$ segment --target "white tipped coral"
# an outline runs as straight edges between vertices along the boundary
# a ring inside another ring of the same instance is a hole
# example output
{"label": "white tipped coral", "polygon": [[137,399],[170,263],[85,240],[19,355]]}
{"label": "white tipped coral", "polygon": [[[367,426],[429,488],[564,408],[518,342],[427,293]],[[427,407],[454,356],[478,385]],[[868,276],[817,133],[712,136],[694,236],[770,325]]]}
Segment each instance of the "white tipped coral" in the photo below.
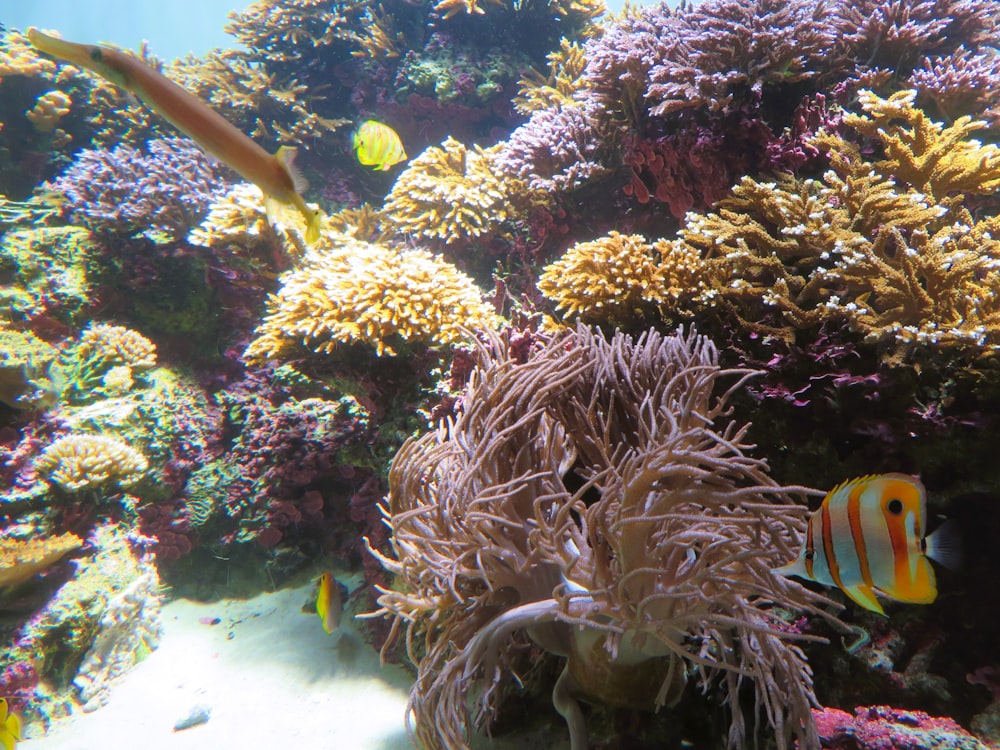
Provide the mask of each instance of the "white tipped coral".
{"label": "white tipped coral", "polygon": [[116,438],[100,435],[67,435],[50,444],[35,461],[35,470],[50,481],[69,491],[94,489],[113,483],[122,489],[139,481],[148,469],[148,462],[142,453]]}

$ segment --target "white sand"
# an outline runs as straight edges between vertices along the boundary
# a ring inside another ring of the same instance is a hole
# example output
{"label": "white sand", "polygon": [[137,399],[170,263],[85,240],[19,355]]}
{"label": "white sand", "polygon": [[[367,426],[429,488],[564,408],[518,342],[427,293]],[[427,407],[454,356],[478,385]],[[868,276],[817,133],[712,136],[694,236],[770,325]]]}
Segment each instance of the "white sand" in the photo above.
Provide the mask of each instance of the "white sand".
{"label": "white sand", "polygon": [[[260,595],[252,600],[230,600],[207,604],[178,600],[163,607],[164,633],[159,648],[116,684],[106,707],[56,724],[47,736],[18,744],[28,750],[185,750],[261,748],[381,748],[393,750],[411,747],[403,722],[410,677],[400,666],[379,667],[377,654],[360,639],[350,623],[341,638],[324,633],[318,617],[301,612],[312,586]],[[204,724],[175,733],[172,726],[199,704],[211,707],[210,719]],[[220,618],[218,625],[204,625],[199,618]]]}
{"label": "white sand", "polygon": [[[400,666],[379,667],[378,654],[360,638],[346,616],[341,637],[324,633],[318,616],[301,612],[313,585],[244,600],[228,600],[207,604],[177,599],[163,609],[164,632],[158,649],[115,684],[106,707],[55,723],[48,735],[17,744],[26,750],[242,750],[250,748],[272,748],[276,750],[402,750],[411,748],[403,720],[411,676]],[[492,750],[567,747],[566,732],[555,712],[550,729],[490,741],[479,738],[472,746]],[[200,704],[212,708],[208,722],[176,733],[172,727]],[[203,625],[201,618],[220,618],[218,625]]]}

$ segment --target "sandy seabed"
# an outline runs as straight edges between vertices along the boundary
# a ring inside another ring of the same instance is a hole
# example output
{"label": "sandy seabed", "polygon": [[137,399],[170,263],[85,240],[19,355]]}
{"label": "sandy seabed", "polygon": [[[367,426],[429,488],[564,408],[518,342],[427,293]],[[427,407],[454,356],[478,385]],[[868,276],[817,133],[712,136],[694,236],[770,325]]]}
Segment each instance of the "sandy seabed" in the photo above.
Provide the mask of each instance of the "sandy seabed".
{"label": "sandy seabed", "polygon": [[[352,622],[344,622],[340,636],[324,633],[318,616],[302,613],[313,585],[264,594],[249,600],[224,600],[207,604],[178,599],[163,606],[163,634],[158,649],[115,683],[106,707],[56,722],[47,735],[17,744],[25,750],[243,750],[249,748],[274,748],[278,750],[402,750],[412,748],[403,719],[412,676],[400,666],[380,666],[377,652],[360,638]],[[566,747],[562,731],[488,741],[478,737],[473,746],[488,749]],[[200,707],[211,709],[208,722],[175,733],[174,725]]]}

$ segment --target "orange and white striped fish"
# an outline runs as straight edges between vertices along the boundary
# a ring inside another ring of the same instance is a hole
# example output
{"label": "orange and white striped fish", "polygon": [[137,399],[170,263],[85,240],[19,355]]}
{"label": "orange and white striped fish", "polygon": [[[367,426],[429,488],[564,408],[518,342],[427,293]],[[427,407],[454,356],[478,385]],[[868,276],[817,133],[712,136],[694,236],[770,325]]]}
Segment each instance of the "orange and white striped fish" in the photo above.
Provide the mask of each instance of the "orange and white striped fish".
{"label": "orange and white striped fish", "polygon": [[926,490],[918,479],[904,473],[865,476],[844,482],[831,490],[809,520],[804,545],[797,559],[773,572],[786,576],[796,576],[841,589],[856,603],[868,610],[886,615],[875,593],[903,602],[928,604],[937,597],[936,577],[929,558],[949,567],[956,567],[959,561],[959,549],[953,525],[947,522],[926,538]]}

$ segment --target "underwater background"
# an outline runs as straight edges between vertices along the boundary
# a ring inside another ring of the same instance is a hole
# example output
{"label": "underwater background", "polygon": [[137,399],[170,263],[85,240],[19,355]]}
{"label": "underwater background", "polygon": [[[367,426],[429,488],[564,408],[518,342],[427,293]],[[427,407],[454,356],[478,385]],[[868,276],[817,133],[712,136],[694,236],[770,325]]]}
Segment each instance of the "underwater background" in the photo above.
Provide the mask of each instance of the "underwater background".
{"label": "underwater background", "polygon": [[236,9],[208,2],[145,25],[131,8],[36,4],[0,13],[0,744],[27,748],[204,747],[294,740],[300,747],[830,748],[1000,748],[1000,648],[997,631],[1000,518],[1000,36],[997,0],[726,0],[609,8],[599,0],[261,0]]}

